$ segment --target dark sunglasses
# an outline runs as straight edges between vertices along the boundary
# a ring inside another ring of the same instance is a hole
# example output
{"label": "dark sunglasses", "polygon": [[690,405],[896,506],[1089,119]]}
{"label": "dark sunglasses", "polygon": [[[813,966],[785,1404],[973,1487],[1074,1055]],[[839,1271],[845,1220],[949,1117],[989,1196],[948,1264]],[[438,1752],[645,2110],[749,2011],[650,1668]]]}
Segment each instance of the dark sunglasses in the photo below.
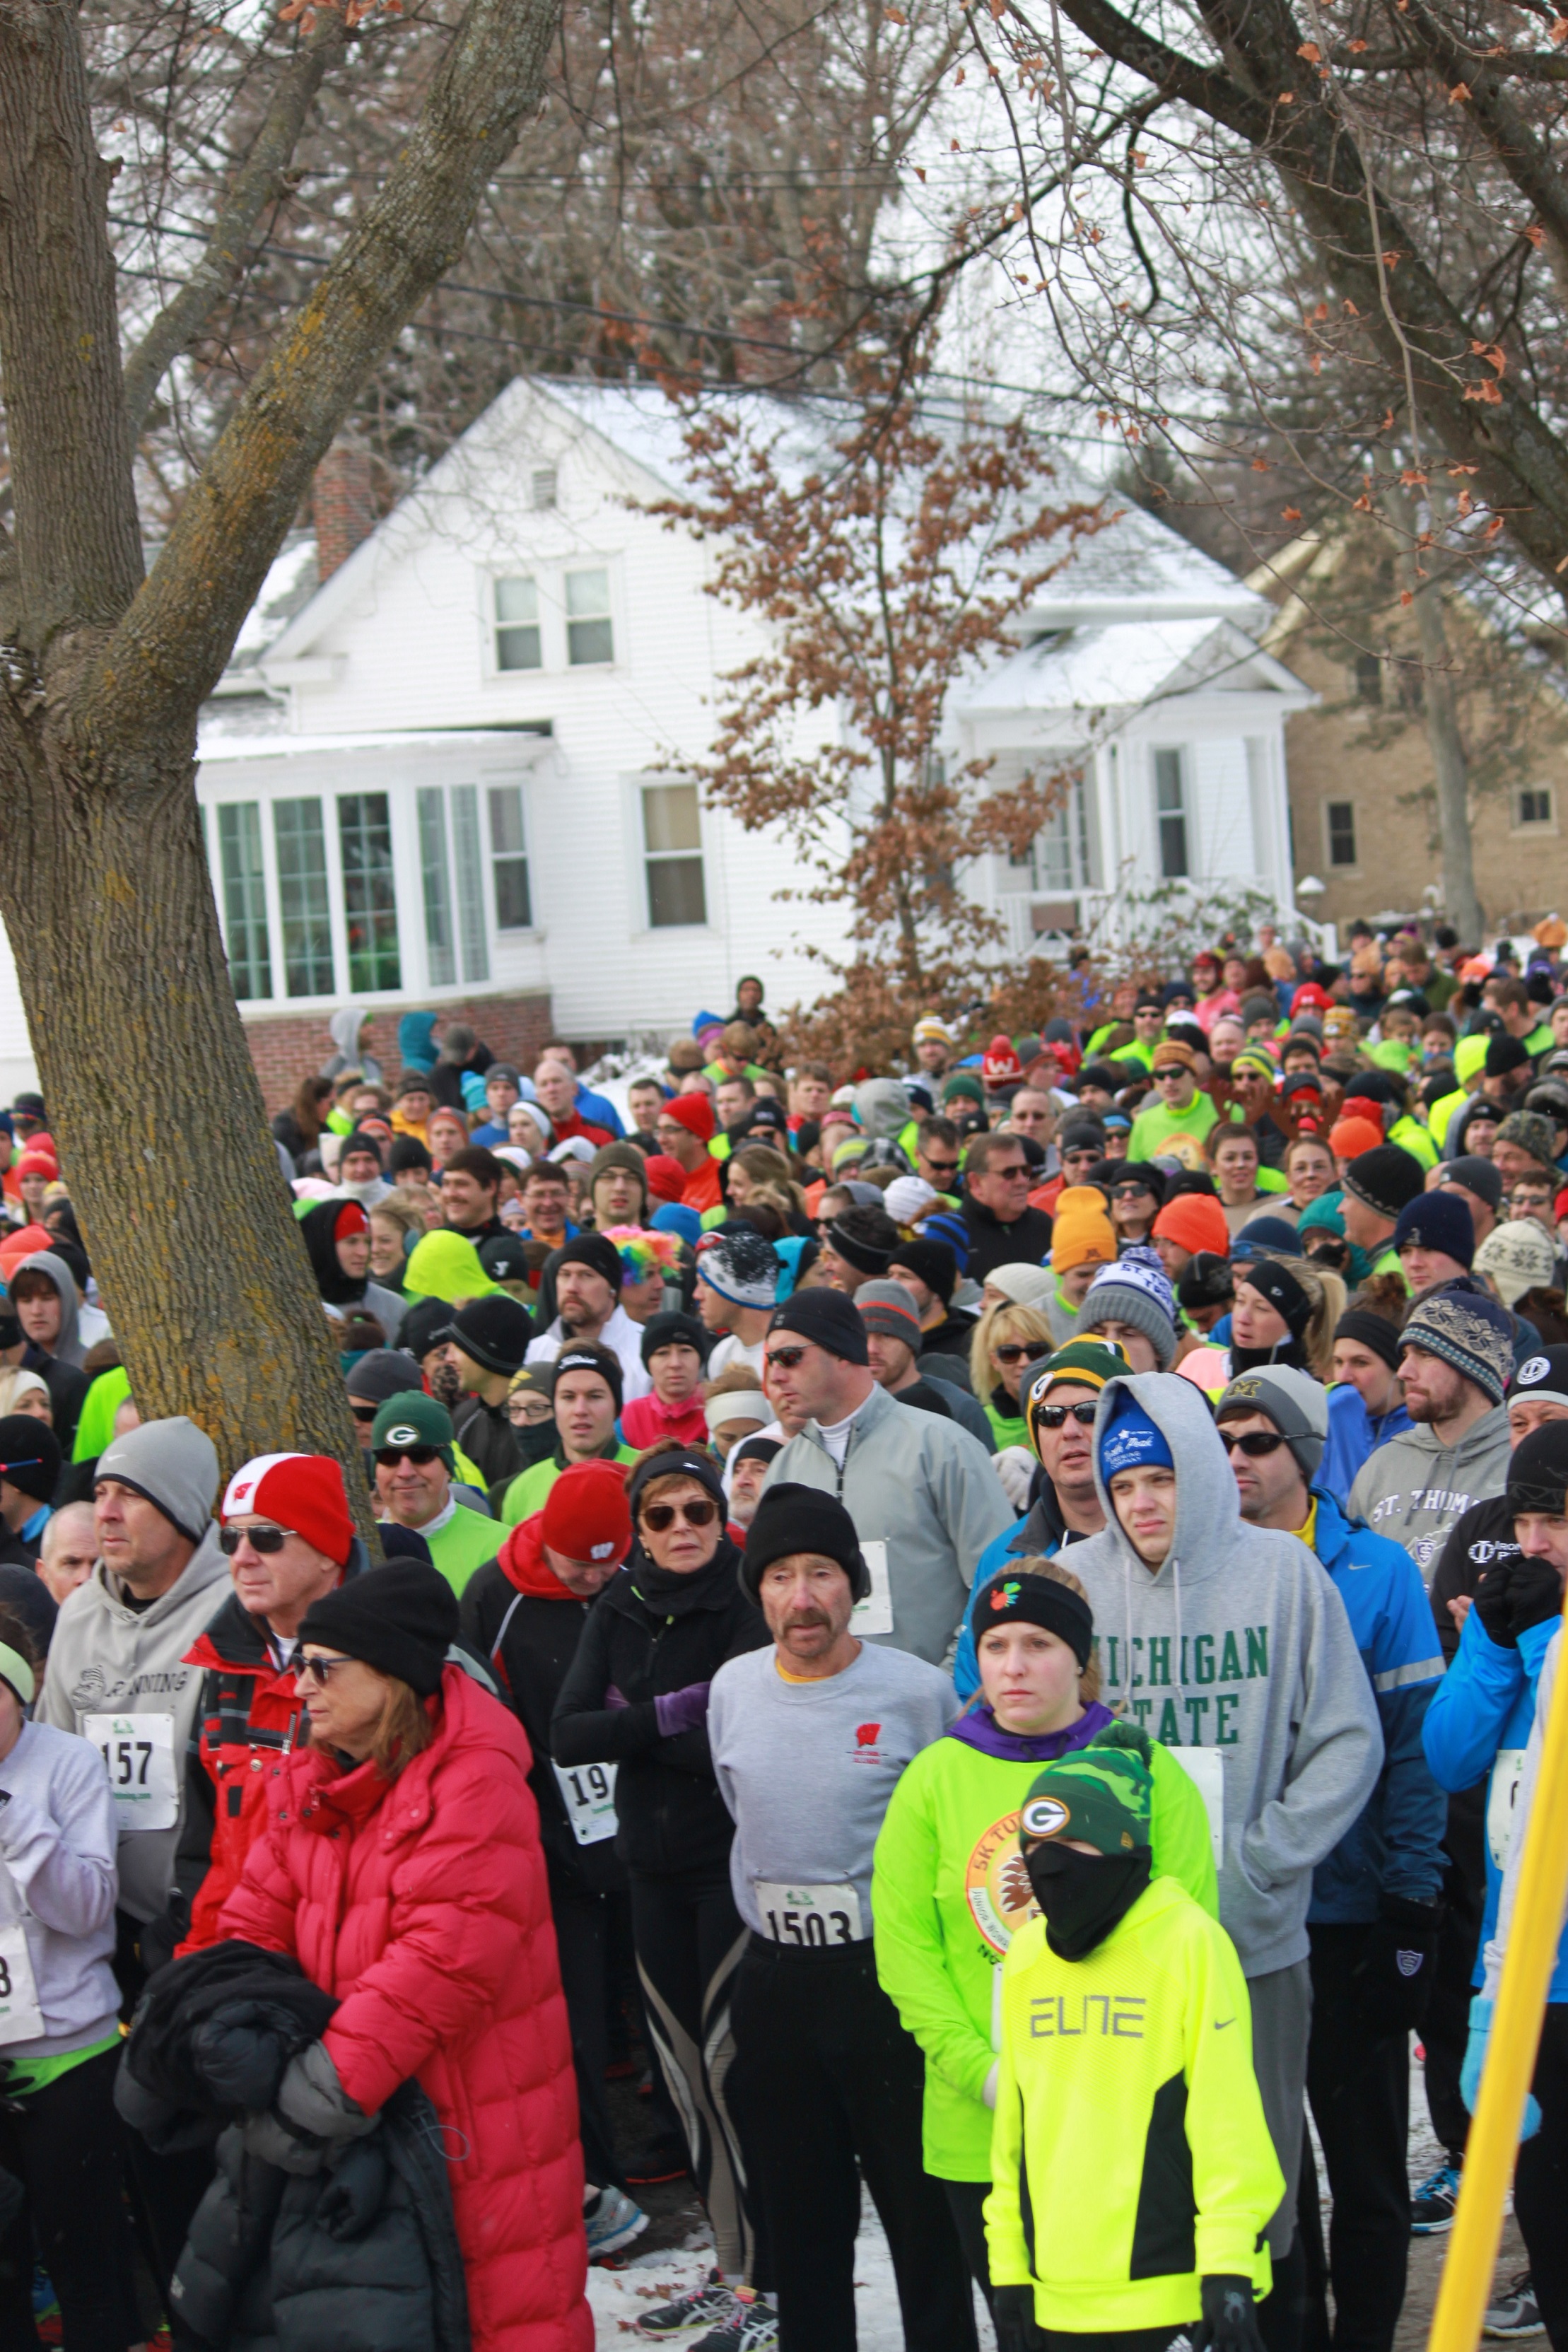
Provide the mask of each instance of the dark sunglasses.
{"label": "dark sunglasses", "polygon": [[1069,1164],[1083,1160],[1093,1165],[1101,1156],[1097,1147],[1074,1147],[1062,1154],[1064,1164]]}
{"label": "dark sunglasses", "polygon": [[932,1173],[940,1175],[951,1175],[956,1172],[959,1165],[959,1159],[939,1160],[931,1157],[928,1154],[921,1154],[925,1165]]}
{"label": "dark sunglasses", "polygon": [[788,1346],[766,1353],[765,1361],[768,1366],[784,1370],[794,1369],[803,1361],[811,1343],[799,1346]]}
{"label": "dark sunglasses", "polygon": [[354,1662],[347,1657],[311,1658],[307,1656],[300,1659],[296,1668],[297,1679],[309,1679],[324,1690],[331,1675],[343,1664]]}
{"label": "dark sunglasses", "polygon": [[1112,1188],[1112,1199],[1121,1201],[1153,1197],[1152,1188],[1145,1183],[1136,1182],[1124,1182]]}
{"label": "dark sunglasses", "polygon": [[280,1552],[285,1543],[296,1531],[275,1526],[252,1528],[224,1527],[218,1532],[219,1549],[226,1557],[234,1558],[242,1542],[248,1542],[258,1554],[273,1555]]}
{"label": "dark sunglasses", "polygon": [[994,1347],[992,1351],[998,1361],[1009,1365],[1030,1359],[1041,1352],[1038,1343],[1003,1343]]}
{"label": "dark sunglasses", "polygon": [[1253,1458],[1264,1458],[1277,1452],[1287,1441],[1280,1433],[1267,1432],[1249,1432],[1231,1436],[1222,1427],[1219,1432],[1222,1444],[1228,1454],[1238,1451]]}
{"label": "dark sunglasses", "polygon": [[702,1528],[711,1524],[716,1517],[718,1506],[709,1497],[700,1497],[679,1504],[655,1503],[647,1505],[640,1513],[641,1523],[649,1530],[662,1533],[670,1528],[679,1518],[692,1528]]}
{"label": "dark sunglasses", "polygon": [[404,1461],[416,1466],[426,1466],[439,1458],[440,1449],[428,1445],[376,1448],[374,1458],[378,1465],[392,1468]]}
{"label": "dark sunglasses", "polygon": [[1092,1426],[1098,1409],[1098,1402],[1083,1401],[1071,1405],[1047,1404],[1037,1408],[1033,1416],[1036,1423],[1052,1430],[1060,1429],[1069,1417],[1085,1428]]}
{"label": "dark sunglasses", "polygon": [[988,1171],[992,1176],[1006,1181],[1026,1179],[1030,1172],[1027,1160],[999,1168],[994,1167]]}
{"label": "dark sunglasses", "polygon": [[350,1404],[351,1416],[357,1422],[373,1423],[380,1408],[375,1403],[359,1404],[351,1400]]}

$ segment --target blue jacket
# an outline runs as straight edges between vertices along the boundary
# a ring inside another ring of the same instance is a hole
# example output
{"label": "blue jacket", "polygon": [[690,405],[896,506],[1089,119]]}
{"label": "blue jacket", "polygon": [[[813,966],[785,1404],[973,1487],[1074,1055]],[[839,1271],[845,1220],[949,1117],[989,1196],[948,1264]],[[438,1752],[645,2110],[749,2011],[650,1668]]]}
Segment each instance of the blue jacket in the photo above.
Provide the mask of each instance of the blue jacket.
{"label": "blue jacket", "polygon": [[962,1622],[953,1667],[954,1686],[960,1698],[966,1702],[980,1686],[973,1620],[976,1600],[992,1580],[1016,1557],[1053,1558],[1068,1539],[1051,1483],[1042,1475],[1037,1498],[1026,1517],[1012,1529],[1003,1529],[980,1554]]}
{"label": "blue jacket", "polygon": [[1347,1517],[1335,1497],[1321,1485],[1311,1489],[1318,1508],[1313,1547],[1345,1605],[1355,1643],[1374,1693],[1386,1752],[1376,1787],[1358,1820],[1315,1871],[1308,1923],[1365,1923],[1375,1919],[1383,1893],[1430,1904],[1440,1893],[1446,1857],[1441,1850],[1447,1804],[1423,1752],[1422,1729],[1433,1696],[1443,1681],[1444,1664],[1421,1575],[1403,1546]]}
{"label": "blue jacket", "polygon": [[1358,1390],[1347,1381],[1328,1391],[1329,1433],[1317,1483],[1344,1505],[1357,1474],[1373,1449],[1414,1426],[1403,1401],[1377,1419],[1370,1415]]}
{"label": "blue jacket", "polygon": [[[1494,1932],[1502,1869],[1507,1858],[1513,1800],[1534,1716],[1536,1691],[1547,1648],[1562,1620],[1554,1616],[1521,1633],[1517,1648],[1493,1643],[1475,1607],[1466,1618],[1457,1654],[1427,1712],[1422,1738],[1428,1762],[1441,1786],[1454,1794],[1470,1788],[1489,1774],[1485,1846],[1487,1895],[1474,1983],[1483,1982],[1485,1945]],[[1568,1963],[1561,1948],[1547,2000],[1568,2002]]]}
{"label": "blue jacket", "polygon": [[587,1088],[579,1081],[576,1087],[575,1107],[577,1115],[586,1122],[605,1128],[613,1138],[619,1139],[625,1137],[624,1122],[615,1106],[608,1098]]}

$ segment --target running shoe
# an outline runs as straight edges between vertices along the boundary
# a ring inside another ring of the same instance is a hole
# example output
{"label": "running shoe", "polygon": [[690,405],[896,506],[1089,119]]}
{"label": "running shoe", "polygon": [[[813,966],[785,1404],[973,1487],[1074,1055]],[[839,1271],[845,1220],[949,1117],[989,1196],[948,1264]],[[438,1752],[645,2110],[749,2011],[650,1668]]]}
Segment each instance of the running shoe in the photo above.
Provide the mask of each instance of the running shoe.
{"label": "running shoe", "polygon": [[1412,2200],[1412,2234],[1441,2234],[1452,2228],[1461,2179],[1461,2168],[1450,2160],[1441,2165],[1415,2190]]}
{"label": "running shoe", "polygon": [[625,2168],[625,2176],[631,2187],[653,2185],[684,2178],[689,2170],[689,2158],[685,2143],[673,2134],[654,2138],[628,2159]]}
{"label": "running shoe", "polygon": [[738,2291],[724,2282],[716,2268],[702,2284],[645,2313],[635,2324],[636,2334],[658,2340],[672,2337],[696,2326],[718,2327],[729,2320],[738,2299]]}
{"label": "running shoe", "polygon": [[1545,2331],[1534,2293],[1530,2271],[1519,2273],[1486,2312],[1482,2331],[1487,2336],[1508,2339],[1542,2335]]}
{"label": "running shoe", "polygon": [[613,2254],[632,2242],[647,2226],[648,2217],[628,2196],[614,2186],[605,2186],[584,2211],[589,2262]]}
{"label": "running shoe", "polygon": [[699,2341],[692,2352],[775,2352],[779,2342],[779,2317],[776,2309],[752,2289],[735,2289],[731,2315]]}

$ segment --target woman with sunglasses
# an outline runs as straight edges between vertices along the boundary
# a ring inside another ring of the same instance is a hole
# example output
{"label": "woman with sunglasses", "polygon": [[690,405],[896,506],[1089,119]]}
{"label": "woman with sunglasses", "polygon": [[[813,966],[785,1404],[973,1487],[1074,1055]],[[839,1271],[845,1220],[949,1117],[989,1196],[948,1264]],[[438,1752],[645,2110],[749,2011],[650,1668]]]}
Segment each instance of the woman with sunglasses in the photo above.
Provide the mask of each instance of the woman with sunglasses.
{"label": "woman with sunglasses", "polygon": [[584,2296],[584,2178],[571,2045],[524,1733],[505,1707],[447,1657],[460,1625],[457,1600],[447,1581],[426,1564],[401,1560],[358,1576],[314,1603],[301,1624],[298,1688],[310,1735],[280,1769],[268,1822],[219,1918],[219,1934],[287,1954],[340,2003],[324,2034],[289,2063],[268,2121],[309,2149],[354,2137],[404,2081],[416,2077],[436,2109],[448,2165],[474,2352],[508,2352],[524,2340],[537,2352],[591,2352],[595,2331]]}
{"label": "woman with sunglasses", "polygon": [[1005,1302],[988,1307],[979,1318],[970,1348],[970,1376],[974,1393],[984,1404],[999,1449],[1026,1444],[1027,1438],[1020,1396],[1020,1384],[1026,1368],[1050,1353],[1054,1343],[1050,1325],[1043,1309]]}
{"label": "woman with sunglasses", "polygon": [[754,2232],[744,2198],[745,2168],[725,2085],[733,2050],[729,1999],[745,1934],[730,1885],[733,1826],[714,1775],[706,1727],[709,1688],[721,1664],[771,1642],[763,1618],[739,1585],[740,1552],[725,1532],[726,1503],[719,1475],[706,1453],[668,1444],[643,1454],[627,1484],[635,1541],[628,1559],[595,1601],[556,1703],[551,1727],[554,1761],[563,1769],[616,1764],[617,1851],[628,1872],[635,1954],[649,2026],[670,2096],[688,2130],[692,2168],[714,2231],[715,2273],[679,2318],[661,2319],[660,2333],[705,2324],[717,2329],[738,2316],[738,2296],[764,2328],[770,2315],[753,2297]]}
{"label": "woman with sunglasses", "polygon": [[1116,1167],[1109,1181],[1110,1210],[1120,1248],[1148,1241],[1155,1217],[1164,1200],[1165,1173],[1152,1163],[1124,1160]]}

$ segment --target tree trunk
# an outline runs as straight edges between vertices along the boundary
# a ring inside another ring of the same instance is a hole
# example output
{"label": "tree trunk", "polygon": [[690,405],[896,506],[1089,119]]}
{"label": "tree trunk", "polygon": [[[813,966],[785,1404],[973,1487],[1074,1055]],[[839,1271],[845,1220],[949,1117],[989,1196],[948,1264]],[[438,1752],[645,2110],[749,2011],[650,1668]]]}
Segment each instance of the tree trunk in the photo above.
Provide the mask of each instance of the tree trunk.
{"label": "tree trunk", "polygon": [[56,1138],[94,1267],[143,1418],[186,1413],[213,1437],[226,1477],[247,1458],[284,1445],[338,1456],[362,1523],[369,1518],[362,1462],[335,1349],[286,1191],[228,978],[188,766],[110,792],[39,747],[27,825],[13,828],[0,869],[0,907],[13,947],[47,1103],[63,1114]]}
{"label": "tree trunk", "polygon": [[1423,700],[1436,793],[1447,912],[1466,946],[1480,947],[1484,919],[1474,882],[1472,842],[1468,794],[1468,762],[1455,701],[1448,646],[1437,584],[1429,582],[1415,595],[1415,604],[1424,669]]}

